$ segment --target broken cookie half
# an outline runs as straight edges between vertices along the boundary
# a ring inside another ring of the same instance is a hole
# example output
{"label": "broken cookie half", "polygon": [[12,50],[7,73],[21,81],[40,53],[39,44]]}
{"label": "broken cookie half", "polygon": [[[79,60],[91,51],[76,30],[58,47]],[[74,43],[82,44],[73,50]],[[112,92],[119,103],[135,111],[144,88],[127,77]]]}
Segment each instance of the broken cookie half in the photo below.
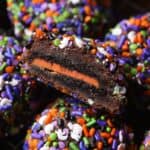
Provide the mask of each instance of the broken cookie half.
{"label": "broken cookie half", "polygon": [[49,84],[64,93],[80,99],[89,104],[97,108],[104,108],[108,110],[113,113],[118,111],[121,105],[124,105],[126,102],[126,95],[127,91],[124,79],[117,71],[114,73],[109,72],[103,64],[96,59],[96,53],[98,46],[95,40],[83,38],[83,39],[77,37],[73,35],[56,35],[49,33],[41,38],[35,38],[32,44],[29,52],[26,57],[26,59],[30,67],[30,73],[38,77],[42,81],[46,84],[50,83]]}

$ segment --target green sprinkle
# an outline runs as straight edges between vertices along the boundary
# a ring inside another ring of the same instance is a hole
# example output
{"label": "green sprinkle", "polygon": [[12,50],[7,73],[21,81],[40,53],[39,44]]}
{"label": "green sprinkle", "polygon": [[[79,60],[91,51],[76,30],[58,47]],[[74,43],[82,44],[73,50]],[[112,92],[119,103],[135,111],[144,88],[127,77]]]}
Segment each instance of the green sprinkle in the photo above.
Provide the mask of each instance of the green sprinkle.
{"label": "green sprinkle", "polygon": [[83,141],[86,147],[88,147],[90,143],[89,142],[89,141],[87,137],[83,137]]}
{"label": "green sprinkle", "polygon": [[143,37],[146,37],[148,34],[146,30],[143,30],[139,32],[141,33]]}
{"label": "green sprinkle", "polygon": [[50,134],[50,138],[53,142],[54,141],[57,139],[57,134],[53,132],[53,133]]}
{"label": "green sprinkle", "polygon": [[60,42],[60,40],[59,39],[55,39],[53,42],[53,43],[55,46],[59,46]]}
{"label": "green sprinkle", "polygon": [[106,127],[106,132],[111,132],[111,128],[110,127]]}
{"label": "green sprinkle", "polygon": [[85,125],[88,127],[89,127],[95,124],[96,122],[95,118],[93,118]]}
{"label": "green sprinkle", "polygon": [[68,18],[70,15],[68,11],[66,10],[65,10],[62,15],[63,15],[64,18]]}
{"label": "green sprinkle", "polygon": [[103,115],[101,115],[100,118],[101,120],[105,120],[105,116]]}
{"label": "green sprinkle", "polygon": [[133,76],[135,76],[137,74],[137,70],[135,68],[131,68],[130,74]]}
{"label": "green sprinkle", "polygon": [[50,142],[48,140],[45,145],[48,146],[50,145]]}
{"label": "green sprinkle", "polygon": [[65,112],[66,108],[67,107],[61,107],[59,111],[61,112]]}
{"label": "green sprinkle", "polygon": [[41,13],[39,17],[40,17],[41,20],[45,20],[46,16],[44,13]]}
{"label": "green sprinkle", "polygon": [[136,53],[135,52],[138,47],[138,45],[136,44],[130,44],[129,48],[132,53]]}
{"label": "green sprinkle", "polygon": [[83,118],[88,122],[90,121],[90,118],[86,115],[88,114],[83,114]]}
{"label": "green sprinkle", "polygon": [[78,146],[76,146],[78,145],[73,142],[70,142],[69,145],[70,150],[79,150]]}
{"label": "green sprinkle", "polygon": [[98,18],[94,17],[95,18],[92,18],[91,22],[94,24],[98,23],[99,19],[98,21]]}
{"label": "green sprinkle", "polygon": [[73,8],[72,11],[73,14],[78,14],[78,10],[79,12],[78,8]]}
{"label": "green sprinkle", "polygon": [[55,147],[57,147],[58,146],[58,142],[54,142],[51,144]]}
{"label": "green sprinkle", "polygon": [[85,23],[83,27],[85,32],[89,30],[89,26],[86,24]]}
{"label": "green sprinkle", "polygon": [[2,72],[7,65],[6,62],[2,62],[4,63],[0,66],[0,72]]}

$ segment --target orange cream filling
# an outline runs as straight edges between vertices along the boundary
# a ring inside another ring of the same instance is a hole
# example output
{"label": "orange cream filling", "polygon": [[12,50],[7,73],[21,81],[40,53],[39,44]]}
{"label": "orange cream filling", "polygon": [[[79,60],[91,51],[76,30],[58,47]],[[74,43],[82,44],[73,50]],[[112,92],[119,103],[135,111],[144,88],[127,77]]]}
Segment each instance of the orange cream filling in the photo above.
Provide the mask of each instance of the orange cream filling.
{"label": "orange cream filling", "polygon": [[80,80],[97,88],[101,87],[100,86],[98,80],[95,79],[89,76],[84,74],[77,71],[72,71],[58,64],[45,61],[45,60],[38,58],[37,58],[32,61],[32,65],[37,66],[41,68],[44,68],[51,71],[67,76],[75,79]]}

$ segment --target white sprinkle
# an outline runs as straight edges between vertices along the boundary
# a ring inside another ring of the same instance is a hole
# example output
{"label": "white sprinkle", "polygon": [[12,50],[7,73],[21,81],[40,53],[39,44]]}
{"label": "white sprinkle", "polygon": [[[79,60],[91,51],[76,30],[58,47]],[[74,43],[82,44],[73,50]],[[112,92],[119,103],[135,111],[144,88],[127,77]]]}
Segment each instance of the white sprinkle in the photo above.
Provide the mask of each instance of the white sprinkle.
{"label": "white sprinkle", "polygon": [[0,90],[2,90],[5,83],[5,82],[2,76],[0,76]]}
{"label": "white sprinkle", "polygon": [[4,56],[1,51],[0,53],[0,62],[3,62]]}
{"label": "white sprinkle", "polygon": [[56,131],[55,131],[59,140],[64,141],[66,141],[69,135],[69,131],[66,127],[66,129],[59,129]]}
{"label": "white sprinkle", "polygon": [[12,104],[12,101],[7,98],[1,98],[0,96],[0,106],[6,106],[4,105],[9,106],[13,105]]}
{"label": "white sprinkle", "polygon": [[64,37],[62,41],[60,43],[59,47],[62,49],[68,46],[69,42],[69,38],[65,37]]}
{"label": "white sprinkle", "polygon": [[18,80],[13,78],[10,82],[7,83],[11,85],[14,86],[15,86],[19,84],[20,80]]}
{"label": "white sprinkle", "polygon": [[33,32],[27,29],[25,29],[25,35],[29,36],[30,38],[33,34]]}
{"label": "white sprinkle", "polygon": [[94,103],[94,101],[93,100],[89,98],[88,100],[88,104],[91,105],[95,104]]}
{"label": "white sprinkle", "polygon": [[80,38],[76,37],[75,38],[75,42],[76,46],[80,47],[79,48],[83,47],[84,43]]}
{"label": "white sprinkle", "polygon": [[78,124],[73,124],[73,127],[71,131],[71,138],[77,141],[78,142],[82,136],[82,127]]}
{"label": "white sprinkle", "polygon": [[126,145],[123,143],[122,143],[118,145],[117,150],[126,150]]}
{"label": "white sprinkle", "polygon": [[126,87],[122,86],[120,86],[117,84],[114,88],[113,95],[125,94],[126,92]]}
{"label": "white sprinkle", "polygon": [[67,126],[68,126],[71,131],[73,127],[73,124],[70,122],[68,122]]}
{"label": "white sprinkle", "polygon": [[68,2],[70,2],[75,5],[81,2],[79,1],[81,0],[68,0]]}
{"label": "white sprinkle", "polygon": [[41,117],[40,117],[39,121],[38,121],[40,125],[44,125],[45,119],[48,117],[45,115]]}
{"label": "white sprinkle", "polygon": [[97,47],[98,52],[99,52],[104,55],[106,56],[108,54],[106,50],[102,47]]}
{"label": "white sprinkle", "polygon": [[122,142],[123,142],[123,133],[121,129],[119,132],[119,141]]}
{"label": "white sprinkle", "polygon": [[135,36],[136,36],[136,32],[135,31],[131,31],[127,34],[127,38],[132,42],[134,42]]}
{"label": "white sprinkle", "polygon": [[112,29],[112,31],[111,31],[113,35],[114,35],[118,36],[122,34],[122,31],[120,27],[115,27],[117,28]]}
{"label": "white sprinkle", "polygon": [[49,124],[45,126],[44,129],[44,130],[46,134],[50,134],[54,129],[54,124]]}

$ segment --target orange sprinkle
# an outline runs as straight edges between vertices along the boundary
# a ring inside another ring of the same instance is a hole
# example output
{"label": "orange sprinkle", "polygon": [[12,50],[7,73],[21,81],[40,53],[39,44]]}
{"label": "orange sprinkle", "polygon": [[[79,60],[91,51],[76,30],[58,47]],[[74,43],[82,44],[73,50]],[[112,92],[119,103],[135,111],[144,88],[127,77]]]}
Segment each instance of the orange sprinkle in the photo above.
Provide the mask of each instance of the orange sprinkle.
{"label": "orange sprinkle", "polygon": [[141,23],[141,26],[147,28],[150,26],[149,22],[147,20],[143,20]]}
{"label": "orange sprinkle", "polygon": [[137,43],[143,43],[143,38],[140,32],[138,34],[137,32],[136,39]]}
{"label": "orange sprinkle", "polygon": [[87,23],[91,21],[91,16],[86,16],[84,20],[85,23]]}
{"label": "orange sprinkle", "polygon": [[142,48],[137,48],[136,50],[136,54],[137,56],[141,56],[143,52]]}
{"label": "orange sprinkle", "polygon": [[112,128],[111,133],[110,132],[111,136],[114,136],[116,132],[116,129],[114,128]]}
{"label": "orange sprinkle", "polygon": [[28,15],[24,15],[26,16],[23,16],[22,20],[25,22],[31,17]]}
{"label": "orange sprinkle", "polygon": [[26,7],[24,6],[21,7],[21,12],[26,12]]}
{"label": "orange sprinkle", "polygon": [[83,132],[86,137],[90,136],[89,135],[88,129],[85,124],[84,126],[83,124]]}
{"label": "orange sprinkle", "polygon": [[32,149],[38,148],[37,147],[39,140],[35,139],[29,139],[28,144],[29,142],[29,147]]}
{"label": "orange sprinkle", "polygon": [[36,31],[36,36],[35,34],[36,38],[38,38],[42,39],[45,35],[45,33],[40,29],[36,29],[35,33]]}
{"label": "orange sprinkle", "polygon": [[107,119],[107,122],[108,126],[112,128],[113,126],[113,125],[110,119]]}
{"label": "orange sprinkle", "polygon": [[81,124],[79,125],[84,125],[86,121],[85,120],[84,118],[80,117],[78,118],[77,119],[77,123]]}
{"label": "orange sprinkle", "polygon": [[94,129],[96,128],[91,128],[89,131],[89,135],[90,137],[94,136],[96,130]]}
{"label": "orange sprinkle", "polygon": [[36,25],[32,22],[30,25],[29,30],[34,31],[36,29]]}
{"label": "orange sprinkle", "polygon": [[112,144],[113,140],[113,138],[111,137],[109,138],[108,139],[108,144]]}
{"label": "orange sprinkle", "polygon": [[141,20],[139,19],[135,19],[134,25],[135,24],[136,26],[140,26]]}
{"label": "orange sprinkle", "polygon": [[11,2],[7,2],[7,7],[11,7],[13,3],[10,1]]}
{"label": "orange sprinkle", "polygon": [[127,21],[129,21],[129,23],[134,25],[135,23],[135,18],[131,18]]}
{"label": "orange sprinkle", "polygon": [[110,134],[106,132],[101,132],[100,135],[101,137],[106,138],[108,139],[110,136]]}
{"label": "orange sprinkle", "polygon": [[141,72],[143,68],[144,67],[140,65],[136,67],[136,70],[139,72]]}
{"label": "orange sprinkle", "polygon": [[51,0],[52,3],[56,3],[58,1],[56,0]]}
{"label": "orange sprinkle", "polygon": [[101,142],[97,142],[97,148],[98,150],[102,150],[103,148],[103,143]]}
{"label": "orange sprinkle", "polygon": [[96,49],[93,49],[89,52],[91,52],[91,54],[95,55],[97,51]]}
{"label": "orange sprinkle", "polygon": [[46,124],[50,123],[52,120],[52,115],[50,114],[48,114],[44,122]]}
{"label": "orange sprinkle", "polygon": [[8,73],[12,73],[14,70],[14,66],[8,66],[5,68],[5,72]]}
{"label": "orange sprinkle", "polygon": [[52,16],[54,12],[51,10],[47,10],[46,13],[47,18],[48,17],[52,17]]}
{"label": "orange sprinkle", "polygon": [[91,8],[90,7],[86,5],[84,8],[84,10],[86,14],[87,15],[91,15]]}
{"label": "orange sprinkle", "polygon": [[65,117],[65,113],[64,112],[60,112],[60,117],[63,118]]}
{"label": "orange sprinkle", "polygon": [[53,28],[52,31],[54,33],[58,33],[59,32],[58,28]]}
{"label": "orange sprinkle", "polygon": [[125,57],[130,57],[130,53],[128,52],[122,52],[122,56]]}
{"label": "orange sprinkle", "polygon": [[55,117],[57,115],[58,111],[58,109],[54,108],[52,108],[49,113],[49,115],[50,113],[52,117]]}

